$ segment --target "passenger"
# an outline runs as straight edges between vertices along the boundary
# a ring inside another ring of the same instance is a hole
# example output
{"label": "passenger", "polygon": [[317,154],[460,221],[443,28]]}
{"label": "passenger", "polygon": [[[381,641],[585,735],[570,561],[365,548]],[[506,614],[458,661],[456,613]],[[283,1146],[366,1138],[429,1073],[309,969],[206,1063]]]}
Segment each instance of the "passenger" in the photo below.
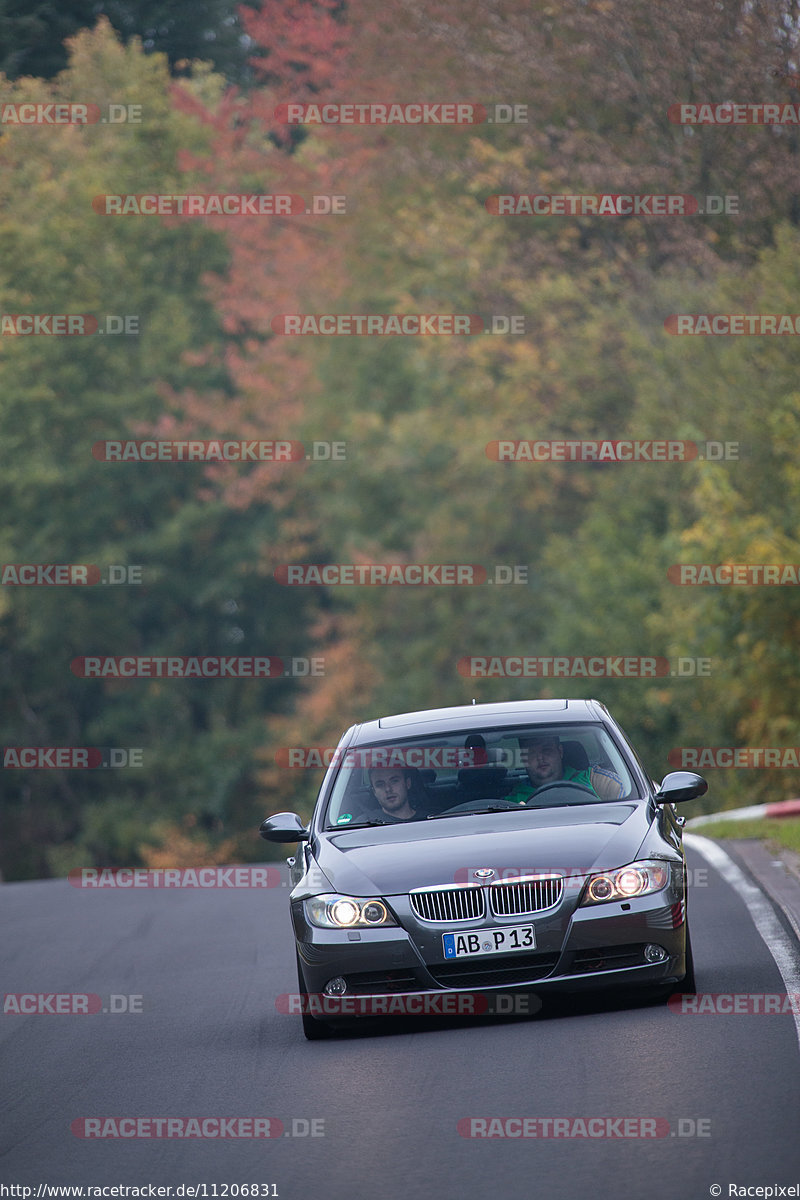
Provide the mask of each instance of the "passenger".
{"label": "passenger", "polygon": [[605,800],[619,799],[623,794],[624,788],[621,780],[612,770],[595,765],[582,770],[563,765],[564,750],[559,737],[551,734],[520,736],[519,743],[529,782],[519,781],[514,788],[504,799],[523,804],[534,795],[535,791],[547,784],[560,781],[582,784],[592,789],[599,798]]}

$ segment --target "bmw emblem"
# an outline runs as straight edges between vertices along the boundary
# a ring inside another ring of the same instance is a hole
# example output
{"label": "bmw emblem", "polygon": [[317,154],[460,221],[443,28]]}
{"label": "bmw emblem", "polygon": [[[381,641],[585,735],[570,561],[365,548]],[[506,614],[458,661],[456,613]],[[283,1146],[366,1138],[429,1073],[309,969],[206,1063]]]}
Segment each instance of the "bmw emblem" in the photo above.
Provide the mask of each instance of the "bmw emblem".
{"label": "bmw emblem", "polygon": [[485,868],[474,870],[474,877],[479,880],[488,880],[494,877],[495,873],[493,869]]}

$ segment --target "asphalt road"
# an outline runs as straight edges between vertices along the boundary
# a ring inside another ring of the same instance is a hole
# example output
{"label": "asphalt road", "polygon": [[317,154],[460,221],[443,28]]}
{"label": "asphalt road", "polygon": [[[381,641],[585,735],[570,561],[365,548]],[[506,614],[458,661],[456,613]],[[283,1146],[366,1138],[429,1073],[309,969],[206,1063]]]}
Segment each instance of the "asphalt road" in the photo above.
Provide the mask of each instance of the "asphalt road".
{"label": "asphalt road", "polygon": [[[791,1015],[681,1014],[668,1007],[586,1001],[565,1007],[548,1004],[535,1018],[407,1021],[320,1043],[305,1042],[298,1017],[277,1012],[275,998],[296,988],[286,889],[87,891],[55,881],[0,886],[0,922],[4,931],[2,993],[93,994],[108,1008],[111,996],[140,997],[141,1012],[2,1014],[0,1178],[5,1185],[179,1186],[213,1185],[262,1184],[284,1200],[428,1200],[625,1198],[629,1200],[696,1200],[737,1187],[800,1184],[800,1054]],[[696,876],[690,906],[699,991],[709,993],[783,993],[781,976],[736,892],[690,850]],[[75,1121],[133,1118],[269,1118],[283,1123],[277,1138],[79,1137]],[[570,1118],[610,1118],[620,1132],[619,1118],[656,1119],[665,1137],[464,1137],[463,1118]]]}

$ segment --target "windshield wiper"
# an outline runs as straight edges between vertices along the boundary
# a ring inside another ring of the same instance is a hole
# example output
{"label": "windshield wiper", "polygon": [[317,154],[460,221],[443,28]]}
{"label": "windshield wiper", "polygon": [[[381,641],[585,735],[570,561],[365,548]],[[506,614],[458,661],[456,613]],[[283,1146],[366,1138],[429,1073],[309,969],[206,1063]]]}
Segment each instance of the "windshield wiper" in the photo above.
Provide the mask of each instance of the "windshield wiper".
{"label": "windshield wiper", "polygon": [[368,820],[331,826],[330,831],[339,830],[345,830],[355,828],[360,828],[374,826],[383,826],[395,824],[396,822],[387,821],[377,818]]}
{"label": "windshield wiper", "polygon": [[521,807],[529,809],[537,809],[541,810],[558,807],[565,807],[576,806],[587,807],[598,802],[596,801],[587,801],[579,800],[577,801],[558,801],[546,802],[538,804],[533,804],[527,803]]}
{"label": "windshield wiper", "polygon": [[520,805],[514,804],[513,808],[505,806],[501,807],[493,805],[478,809],[473,809],[451,812],[445,811],[441,813],[428,815],[427,820],[431,820],[440,819],[444,817],[456,817],[474,815],[481,815],[491,813],[498,813],[524,810],[524,806]]}

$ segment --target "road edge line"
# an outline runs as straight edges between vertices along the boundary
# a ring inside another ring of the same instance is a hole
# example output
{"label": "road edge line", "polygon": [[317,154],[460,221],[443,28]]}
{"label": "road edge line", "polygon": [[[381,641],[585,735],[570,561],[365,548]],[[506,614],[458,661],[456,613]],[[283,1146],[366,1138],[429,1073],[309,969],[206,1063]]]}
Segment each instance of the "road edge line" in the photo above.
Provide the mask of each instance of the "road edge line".
{"label": "road edge line", "polygon": [[[748,879],[744,872],[718,844],[707,838],[688,832],[683,835],[686,845],[700,854],[718,871],[742,899],[757,930],[774,960],[789,995],[800,996],[800,970],[795,964],[796,952],[789,937],[774,910],[776,904],[788,918],[792,928],[796,927],[794,921],[782,906],[757,884]],[[792,1015],[800,1050],[800,1012],[793,1008]]]}

